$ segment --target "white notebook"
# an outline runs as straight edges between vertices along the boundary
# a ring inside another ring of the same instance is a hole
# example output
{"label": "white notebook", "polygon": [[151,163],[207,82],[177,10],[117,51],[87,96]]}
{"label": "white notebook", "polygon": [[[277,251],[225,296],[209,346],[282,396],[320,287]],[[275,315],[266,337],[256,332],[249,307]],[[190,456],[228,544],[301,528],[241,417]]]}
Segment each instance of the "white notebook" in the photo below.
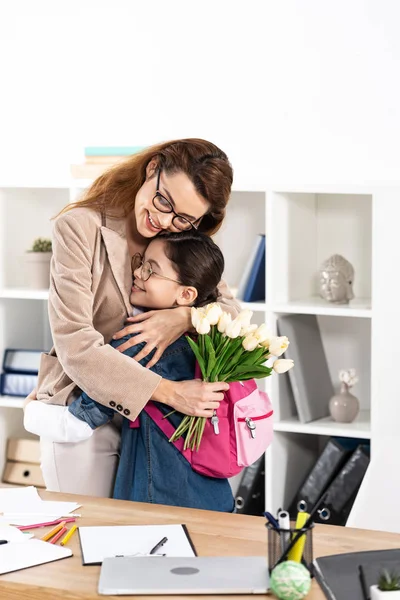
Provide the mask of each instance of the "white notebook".
{"label": "white notebook", "polygon": [[11,542],[0,545],[0,575],[27,568],[55,561],[72,556],[72,552],[70,548],[64,547],[35,539],[30,540],[21,542]]}
{"label": "white notebook", "polygon": [[192,557],[197,555],[185,525],[177,524],[167,525],[150,525],[79,527],[78,529],[82,553],[82,565],[100,565],[106,557],[141,555],[148,555],[153,548],[166,536],[167,540],[160,549],[158,553],[173,557]]}

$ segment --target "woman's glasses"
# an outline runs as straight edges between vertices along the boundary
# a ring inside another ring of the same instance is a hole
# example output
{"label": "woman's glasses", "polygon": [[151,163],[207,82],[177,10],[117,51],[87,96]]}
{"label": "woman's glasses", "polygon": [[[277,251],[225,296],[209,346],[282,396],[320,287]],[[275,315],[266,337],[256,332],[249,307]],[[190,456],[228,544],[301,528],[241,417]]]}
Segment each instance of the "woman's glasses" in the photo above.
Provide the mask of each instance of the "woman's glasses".
{"label": "woman's glasses", "polygon": [[197,229],[196,222],[190,222],[187,218],[182,216],[175,212],[171,203],[168,199],[163,196],[159,190],[161,170],[159,168],[158,173],[156,187],[156,193],[152,201],[154,206],[159,212],[166,213],[173,213],[174,215],[172,222],[173,226],[177,229],[183,231],[193,229]]}
{"label": "woman's glasses", "polygon": [[155,272],[152,268],[151,263],[148,261],[143,262],[142,256],[140,253],[136,253],[132,258],[131,263],[132,273],[134,273],[137,269],[141,268],[140,275],[141,280],[145,282],[153,275],[171,281],[181,284],[181,282],[177,280],[167,277]]}

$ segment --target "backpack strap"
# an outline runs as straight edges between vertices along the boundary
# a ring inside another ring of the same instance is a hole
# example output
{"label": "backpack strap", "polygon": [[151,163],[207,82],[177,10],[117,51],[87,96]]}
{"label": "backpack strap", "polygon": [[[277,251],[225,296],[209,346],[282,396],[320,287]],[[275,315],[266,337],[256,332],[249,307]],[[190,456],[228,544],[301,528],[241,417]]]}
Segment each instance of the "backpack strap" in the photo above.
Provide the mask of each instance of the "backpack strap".
{"label": "backpack strap", "polygon": [[[149,401],[144,408],[144,410],[149,416],[163,432],[167,437],[169,440],[175,431],[174,427],[167,418],[164,418],[164,415],[152,401]],[[184,450],[184,438],[182,437],[173,442],[172,442],[179,452],[191,463],[191,456],[192,452],[190,448]]]}

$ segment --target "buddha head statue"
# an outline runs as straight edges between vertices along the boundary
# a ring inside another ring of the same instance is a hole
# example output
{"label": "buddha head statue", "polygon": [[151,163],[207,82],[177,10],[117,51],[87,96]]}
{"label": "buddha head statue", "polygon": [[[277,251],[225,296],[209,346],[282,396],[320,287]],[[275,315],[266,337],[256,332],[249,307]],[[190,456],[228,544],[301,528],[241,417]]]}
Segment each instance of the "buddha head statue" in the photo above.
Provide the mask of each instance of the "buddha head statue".
{"label": "buddha head statue", "polygon": [[353,290],[354,274],[354,269],[350,262],[346,260],[343,256],[336,254],[330,257],[322,263],[319,272],[319,293],[321,297],[329,302],[340,304],[348,303],[354,296]]}

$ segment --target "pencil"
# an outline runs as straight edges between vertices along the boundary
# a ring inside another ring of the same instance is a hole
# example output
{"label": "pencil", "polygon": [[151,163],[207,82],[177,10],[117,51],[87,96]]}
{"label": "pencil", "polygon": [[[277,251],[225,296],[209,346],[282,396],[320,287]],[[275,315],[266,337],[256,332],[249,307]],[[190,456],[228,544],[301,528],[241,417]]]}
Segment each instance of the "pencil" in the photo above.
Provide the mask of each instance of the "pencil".
{"label": "pencil", "polygon": [[49,543],[52,544],[56,544],[56,543],[67,531],[67,527],[64,526],[50,541]]}
{"label": "pencil", "polygon": [[59,532],[65,525],[65,521],[62,521],[62,522],[52,529],[46,534],[40,538],[43,541],[47,541]]}
{"label": "pencil", "polygon": [[66,523],[71,522],[75,522],[77,518],[68,518],[64,519],[59,519],[52,521],[41,523],[36,523],[32,525],[17,526],[17,528],[21,531],[29,530],[31,529],[44,527],[49,526],[54,526],[59,524],[63,521]]}
{"label": "pencil", "polygon": [[70,539],[76,530],[77,529],[77,525],[75,525],[71,527],[71,528],[65,536],[60,543],[61,546],[64,546]]}

